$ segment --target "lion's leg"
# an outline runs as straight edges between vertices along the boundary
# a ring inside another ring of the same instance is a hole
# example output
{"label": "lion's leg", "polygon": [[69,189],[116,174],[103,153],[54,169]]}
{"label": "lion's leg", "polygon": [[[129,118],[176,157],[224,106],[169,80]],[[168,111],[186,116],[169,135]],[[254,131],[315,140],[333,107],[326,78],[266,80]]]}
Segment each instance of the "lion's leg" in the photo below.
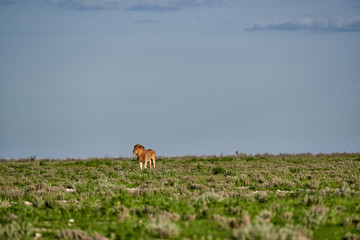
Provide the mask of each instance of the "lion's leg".
{"label": "lion's leg", "polygon": [[155,158],[152,159],[153,166],[155,169]]}
{"label": "lion's leg", "polygon": [[147,160],[145,160],[144,169],[147,169]]}
{"label": "lion's leg", "polygon": [[141,162],[139,162],[140,169],[142,170],[143,168],[143,163]]}

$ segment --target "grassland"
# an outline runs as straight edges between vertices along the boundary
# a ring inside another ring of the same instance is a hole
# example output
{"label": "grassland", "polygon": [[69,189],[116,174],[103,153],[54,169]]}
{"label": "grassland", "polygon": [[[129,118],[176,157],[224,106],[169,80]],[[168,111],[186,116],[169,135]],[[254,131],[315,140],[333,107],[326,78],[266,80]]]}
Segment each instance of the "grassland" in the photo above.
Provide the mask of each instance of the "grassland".
{"label": "grassland", "polygon": [[303,154],[293,155],[241,155],[236,156],[216,157],[159,158],[155,169],[140,171],[136,159],[96,159],[38,160],[34,158],[17,160],[0,160],[0,239],[176,239],[202,239],[206,240],[223,239],[360,239],[360,154],[342,154],[320,155]]}

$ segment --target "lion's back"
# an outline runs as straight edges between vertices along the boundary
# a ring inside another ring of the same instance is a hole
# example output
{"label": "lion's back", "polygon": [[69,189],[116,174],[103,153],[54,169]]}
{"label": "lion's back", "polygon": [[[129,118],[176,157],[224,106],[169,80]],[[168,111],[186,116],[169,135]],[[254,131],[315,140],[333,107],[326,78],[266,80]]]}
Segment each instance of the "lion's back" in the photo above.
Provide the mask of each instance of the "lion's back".
{"label": "lion's back", "polygon": [[147,151],[146,149],[146,154],[147,158],[151,158],[154,159],[156,155],[155,151],[152,149],[148,149]]}

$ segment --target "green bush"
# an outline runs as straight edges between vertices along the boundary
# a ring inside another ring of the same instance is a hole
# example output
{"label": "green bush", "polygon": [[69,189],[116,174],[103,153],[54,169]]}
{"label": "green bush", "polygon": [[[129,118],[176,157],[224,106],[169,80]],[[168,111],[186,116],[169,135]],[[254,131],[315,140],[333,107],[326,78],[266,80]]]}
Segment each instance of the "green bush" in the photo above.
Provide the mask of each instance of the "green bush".
{"label": "green bush", "polygon": [[3,225],[1,223],[0,228],[0,239],[25,239],[23,240],[30,239],[32,236],[33,228],[31,224],[29,223],[25,223],[19,224],[15,222],[14,223]]}
{"label": "green bush", "polygon": [[226,169],[220,166],[218,166],[212,169],[212,173],[215,175],[220,174],[224,174],[228,171]]}

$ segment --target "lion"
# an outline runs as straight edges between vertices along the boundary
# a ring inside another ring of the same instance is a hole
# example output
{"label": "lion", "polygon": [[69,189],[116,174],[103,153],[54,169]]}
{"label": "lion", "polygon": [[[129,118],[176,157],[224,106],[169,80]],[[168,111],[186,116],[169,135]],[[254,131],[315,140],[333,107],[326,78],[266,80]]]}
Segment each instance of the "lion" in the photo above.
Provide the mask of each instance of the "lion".
{"label": "lion", "polygon": [[136,144],[134,147],[133,152],[138,158],[139,164],[141,171],[143,168],[143,161],[145,170],[147,168],[147,164],[149,161],[149,165],[151,169],[151,161],[155,169],[155,161],[156,155],[154,150],[150,149],[146,150],[145,147],[139,144]]}

